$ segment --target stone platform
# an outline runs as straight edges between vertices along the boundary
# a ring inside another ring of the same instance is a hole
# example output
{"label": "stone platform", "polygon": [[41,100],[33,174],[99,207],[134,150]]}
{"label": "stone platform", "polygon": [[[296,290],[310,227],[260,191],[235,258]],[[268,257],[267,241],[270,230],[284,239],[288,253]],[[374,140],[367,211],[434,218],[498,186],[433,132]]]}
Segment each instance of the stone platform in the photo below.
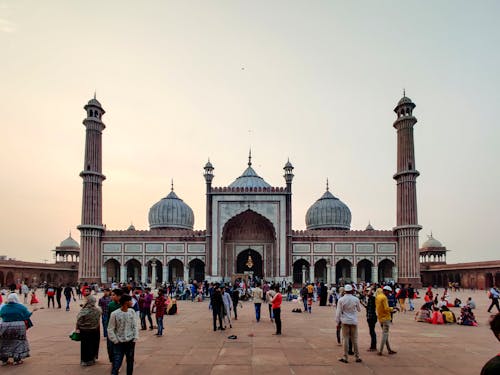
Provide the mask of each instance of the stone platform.
{"label": "stone platform", "polygon": [[[286,301],[282,306],[283,336],[273,336],[274,326],[269,320],[267,308],[262,310],[263,318],[260,323],[255,323],[253,303],[243,301],[243,308],[239,310],[239,319],[233,322],[233,328],[222,331],[212,332],[212,318],[207,302],[199,303],[187,301],[179,301],[179,314],[164,319],[166,329],[163,337],[154,337],[154,331],[142,331],[136,349],[134,373],[151,375],[160,373],[201,375],[208,374],[306,374],[310,375],[331,374],[412,374],[466,375],[479,374],[481,368],[486,361],[499,352],[500,346],[493,336],[487,324],[489,315],[486,311],[489,301],[484,291],[451,293],[465,301],[470,294],[476,302],[479,308],[475,311],[480,327],[470,327],[454,325],[440,326],[414,322],[414,313],[397,314],[391,330],[390,340],[393,348],[398,351],[397,355],[380,357],[366,350],[369,346],[369,337],[364,308],[360,316],[359,343],[363,362],[343,364],[337,361],[342,352],[342,347],[337,346],[335,335],[334,308],[314,305],[312,314],[297,314],[290,311],[298,304]],[[70,340],[68,336],[74,325],[80,301],[76,300],[70,312],[45,308],[34,313],[33,319],[34,327],[28,333],[31,347],[31,358],[26,359],[23,365],[2,367],[1,374],[90,374],[94,375],[109,374],[111,367],[107,360],[105,340],[101,340],[99,360],[95,366],[80,368],[79,344]],[[239,336],[236,340],[227,339],[232,334]],[[421,306],[422,300],[417,300],[417,306]],[[120,373],[126,373],[124,364]],[[377,334],[382,333],[377,325]]]}

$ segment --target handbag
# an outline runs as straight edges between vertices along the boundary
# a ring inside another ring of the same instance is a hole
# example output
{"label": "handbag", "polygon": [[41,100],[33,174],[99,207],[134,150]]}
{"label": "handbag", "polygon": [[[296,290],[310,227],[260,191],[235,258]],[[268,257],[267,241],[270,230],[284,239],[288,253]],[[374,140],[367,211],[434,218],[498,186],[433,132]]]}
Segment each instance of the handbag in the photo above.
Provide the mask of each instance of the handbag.
{"label": "handbag", "polygon": [[26,329],[28,329],[34,326],[33,325],[33,324],[30,318],[29,318],[25,320],[24,319],[25,326],[26,324]]}
{"label": "handbag", "polygon": [[80,335],[81,334],[75,331],[73,331],[69,336],[70,339],[74,341],[81,341]]}

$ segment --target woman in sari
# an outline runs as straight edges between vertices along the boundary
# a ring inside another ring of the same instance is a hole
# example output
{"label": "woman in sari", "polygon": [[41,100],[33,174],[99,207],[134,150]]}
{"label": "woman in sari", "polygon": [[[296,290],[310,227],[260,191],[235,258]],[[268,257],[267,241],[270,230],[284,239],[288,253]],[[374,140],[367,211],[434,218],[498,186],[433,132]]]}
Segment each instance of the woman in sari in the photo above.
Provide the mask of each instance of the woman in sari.
{"label": "woman in sari", "polygon": [[29,320],[32,313],[25,306],[21,304],[16,293],[10,293],[7,298],[7,303],[5,303],[0,311],[0,317],[2,321],[0,324],[0,357],[3,366],[9,364],[9,358],[13,358],[14,365],[22,364],[24,358],[29,357],[29,345],[26,334],[27,326],[25,322]]}
{"label": "woman in sari", "polygon": [[88,295],[86,298],[86,302],[83,306],[77,317],[76,332],[80,333],[81,345],[81,366],[90,366],[94,364],[98,357],[100,337],[100,321],[101,311],[96,305],[96,298],[92,295]]}

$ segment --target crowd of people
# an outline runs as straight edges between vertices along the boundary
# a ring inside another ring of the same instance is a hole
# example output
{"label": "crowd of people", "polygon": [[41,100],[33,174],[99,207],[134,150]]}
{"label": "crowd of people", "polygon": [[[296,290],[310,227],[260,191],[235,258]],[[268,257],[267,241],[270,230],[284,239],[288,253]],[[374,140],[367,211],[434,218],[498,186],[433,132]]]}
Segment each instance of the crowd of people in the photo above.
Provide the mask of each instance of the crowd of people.
{"label": "crowd of people", "polygon": [[[345,283],[328,286],[323,283],[307,283],[295,290],[290,283],[280,282],[272,283],[252,278],[216,283],[190,281],[185,284],[182,280],[162,285],[155,291],[141,283],[112,283],[110,288],[100,288],[97,284],[61,285],[42,284],[38,290],[21,285],[18,292],[5,293],[5,301],[0,306],[0,359],[3,365],[11,364],[18,365],[30,354],[26,332],[32,326],[31,317],[33,312],[41,307],[37,295],[41,290],[47,301],[47,309],[63,309],[62,297],[65,297],[66,311],[70,311],[72,304],[79,304],[80,310],[77,316],[74,331],[80,342],[80,366],[91,366],[97,362],[101,333],[106,339],[106,347],[112,375],[118,373],[125,357],[128,375],[133,373],[135,346],[140,331],[155,331],[154,335],[161,338],[164,334],[164,315],[174,315],[178,312],[177,299],[203,301],[208,298],[214,331],[224,331],[232,328],[238,319],[238,309],[242,307],[241,300],[251,300],[255,311],[255,320],[258,324],[263,316],[262,305],[267,305],[269,320],[276,325],[275,335],[282,335],[281,309],[283,300],[295,302],[293,311],[313,314],[313,306],[335,306],[335,319],[337,326],[337,343],[343,346],[343,354],[338,360],[348,364],[350,355],[354,356],[356,362],[362,362],[358,341],[358,315],[364,307],[370,336],[370,346],[367,350],[383,356],[385,349],[390,356],[396,354],[389,342],[390,328],[396,312],[404,313],[415,310],[416,301],[422,301],[422,306],[416,310],[415,321],[435,324],[456,324],[478,326],[473,311],[477,307],[471,296],[464,304],[458,297],[453,300],[446,288],[440,297],[430,286],[421,299],[417,290],[410,285],[357,283]],[[499,312],[498,300],[500,295],[497,288],[493,287],[487,292],[491,302],[488,312],[495,306]],[[381,340],[377,343],[377,322],[382,330]],[[449,290],[456,291],[459,287],[455,285]],[[455,316],[453,309],[461,312]],[[32,306],[31,311],[25,305]],[[237,338],[233,334],[228,338]]]}

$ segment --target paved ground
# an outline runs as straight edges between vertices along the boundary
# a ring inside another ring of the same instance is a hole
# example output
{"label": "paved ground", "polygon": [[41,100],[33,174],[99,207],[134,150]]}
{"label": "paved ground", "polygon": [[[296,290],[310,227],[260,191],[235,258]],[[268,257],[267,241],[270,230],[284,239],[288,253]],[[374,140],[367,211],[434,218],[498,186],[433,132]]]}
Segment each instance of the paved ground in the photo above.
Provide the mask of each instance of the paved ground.
{"label": "paved ground", "polygon": [[[267,318],[257,324],[254,319],[253,303],[244,303],[239,315],[239,320],[234,322],[233,328],[225,331],[212,332],[211,317],[207,303],[179,302],[179,314],[165,318],[166,331],[164,337],[157,337],[148,331],[142,331],[136,350],[135,374],[238,374],[315,374],[415,374],[464,375],[479,374],[482,365],[499,351],[500,347],[487,326],[488,314],[486,310],[489,301],[484,292],[455,293],[464,301],[471,294],[478,304],[476,315],[479,321],[479,327],[451,326],[437,326],[413,322],[413,313],[397,314],[390,336],[392,347],[399,352],[395,355],[381,357],[365,351],[369,346],[369,334],[363,311],[360,321],[359,341],[363,362],[344,364],[337,361],[343,349],[336,344],[335,333],[334,308],[314,306],[312,315],[290,313],[295,304],[290,302],[283,305],[283,333],[281,337],[273,336],[274,327]],[[79,364],[79,344],[70,340],[68,336],[73,327],[78,308],[76,303],[71,311],[45,309],[35,312],[33,318],[34,326],[29,332],[31,355],[23,365],[2,367],[2,374],[110,374],[110,365],[107,361],[105,341],[101,340],[100,361],[93,367],[81,368]],[[238,340],[231,340],[226,337],[232,334],[237,335]],[[121,373],[126,373],[123,366]]]}

